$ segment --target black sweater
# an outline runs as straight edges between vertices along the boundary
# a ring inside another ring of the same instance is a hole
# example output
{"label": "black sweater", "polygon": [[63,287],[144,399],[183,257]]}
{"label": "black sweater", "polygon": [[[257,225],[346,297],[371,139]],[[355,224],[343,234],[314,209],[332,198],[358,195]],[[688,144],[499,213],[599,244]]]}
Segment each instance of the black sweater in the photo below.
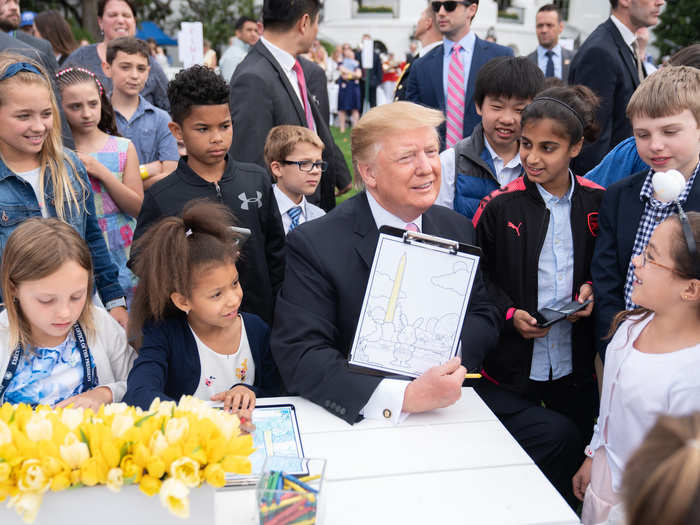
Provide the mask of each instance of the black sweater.
{"label": "black sweater", "polygon": [[137,222],[134,239],[139,238],[149,226],[163,217],[180,215],[186,203],[194,199],[208,198],[226,205],[234,212],[239,226],[251,229],[251,236],[244,245],[237,266],[244,294],[241,310],[256,314],[268,323],[272,323],[274,300],[284,276],[284,231],[267,172],[256,165],[234,161],[228,156],[224,174],[218,183],[206,182],[187,165],[187,157],[182,157],[175,171],[145,191],[143,203]]}

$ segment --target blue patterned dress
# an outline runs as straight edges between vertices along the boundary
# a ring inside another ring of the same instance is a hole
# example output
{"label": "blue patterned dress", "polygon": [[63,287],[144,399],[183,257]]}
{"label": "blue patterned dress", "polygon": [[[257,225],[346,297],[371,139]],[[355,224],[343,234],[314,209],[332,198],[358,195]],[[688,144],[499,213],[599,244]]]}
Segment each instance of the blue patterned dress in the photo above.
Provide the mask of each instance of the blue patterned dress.
{"label": "blue patterned dress", "polygon": [[[130,304],[134,289],[138,280],[126,266],[129,256],[136,220],[120,210],[100,181],[90,176],[98,222],[113,260],[119,269],[119,283],[127,295],[127,304]],[[127,151],[131,140],[121,137],[109,136],[105,144],[101,150],[90,154],[110,171],[118,180],[123,181],[123,173],[127,158]]]}

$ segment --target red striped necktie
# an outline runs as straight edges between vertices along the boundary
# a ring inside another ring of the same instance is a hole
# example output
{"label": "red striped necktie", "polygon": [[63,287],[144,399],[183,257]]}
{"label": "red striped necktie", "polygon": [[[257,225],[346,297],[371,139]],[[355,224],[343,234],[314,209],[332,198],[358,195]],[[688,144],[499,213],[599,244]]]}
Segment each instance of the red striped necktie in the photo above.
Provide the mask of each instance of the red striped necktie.
{"label": "red striped necktie", "polygon": [[463,126],[465,107],[465,98],[464,67],[459,52],[461,48],[460,44],[455,44],[452,49],[452,56],[449,64],[447,80],[446,123],[446,144],[447,148],[451,148],[463,138]]}

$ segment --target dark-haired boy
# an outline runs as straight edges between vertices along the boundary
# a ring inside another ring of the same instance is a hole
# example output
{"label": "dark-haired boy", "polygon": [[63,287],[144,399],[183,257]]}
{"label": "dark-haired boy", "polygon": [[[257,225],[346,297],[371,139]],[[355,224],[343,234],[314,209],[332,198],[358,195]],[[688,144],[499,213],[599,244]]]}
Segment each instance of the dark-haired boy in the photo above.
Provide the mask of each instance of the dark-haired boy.
{"label": "dark-haired boy", "polygon": [[147,42],[133,37],[121,37],[111,41],[107,46],[106,57],[103,67],[105,75],[112,80],[113,90],[110,96],[119,132],[134,143],[139,159],[141,176],[146,187],[166,176],[176,168],[179,155],[176,141],[168,127],[170,117],[167,112],[153,105],[140,95],[149,75],[150,67],[149,61],[150,51]]}
{"label": "dark-haired boy", "polygon": [[271,324],[274,298],[282,282],[284,273],[284,231],[267,171],[255,165],[237,162],[227,154],[232,140],[232,125],[228,101],[229,87],[220,76],[203,66],[197,65],[178,73],[167,89],[173,120],[169,125],[174,136],[185,145],[188,155],[181,158],[175,171],[146,191],[134,235],[137,239],[150,224],[165,216],[179,215],[187,202],[193,199],[206,198],[226,204],[233,211],[241,226],[250,230],[252,234],[243,246],[241,258],[237,264],[244,295],[241,310],[256,314]]}
{"label": "dark-haired boy", "polygon": [[522,174],[519,152],[520,124],[520,113],[544,87],[544,75],[538,67],[525,57],[499,57],[491,60],[482,67],[477,76],[474,95],[476,109],[482,120],[474,129],[471,135],[441,153],[442,183],[436,203],[453,209],[471,219],[474,215],[481,200],[494,190],[507,185]]}

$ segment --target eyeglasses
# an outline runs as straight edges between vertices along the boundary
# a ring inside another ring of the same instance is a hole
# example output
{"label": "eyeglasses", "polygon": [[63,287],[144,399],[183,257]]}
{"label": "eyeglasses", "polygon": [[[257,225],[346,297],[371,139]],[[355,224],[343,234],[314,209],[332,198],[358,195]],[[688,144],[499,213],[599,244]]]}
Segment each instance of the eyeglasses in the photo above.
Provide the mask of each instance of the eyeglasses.
{"label": "eyeglasses", "polygon": [[288,165],[297,165],[300,171],[307,172],[311,172],[316,169],[320,169],[321,172],[325,172],[327,170],[328,164],[326,161],[318,161],[314,162],[309,160],[294,161],[290,160],[283,160],[282,163]]}
{"label": "eyeglasses", "polygon": [[678,275],[678,271],[675,269],[657,262],[647,257],[648,248],[643,250],[641,254],[642,262],[641,267],[646,267],[647,262],[653,265],[667,270]]}
{"label": "eyeglasses", "polygon": [[446,1],[431,1],[432,10],[437,14],[440,10],[443,6],[446,12],[453,12],[457,7],[459,5],[469,6],[473,2],[463,1],[448,0]]}

